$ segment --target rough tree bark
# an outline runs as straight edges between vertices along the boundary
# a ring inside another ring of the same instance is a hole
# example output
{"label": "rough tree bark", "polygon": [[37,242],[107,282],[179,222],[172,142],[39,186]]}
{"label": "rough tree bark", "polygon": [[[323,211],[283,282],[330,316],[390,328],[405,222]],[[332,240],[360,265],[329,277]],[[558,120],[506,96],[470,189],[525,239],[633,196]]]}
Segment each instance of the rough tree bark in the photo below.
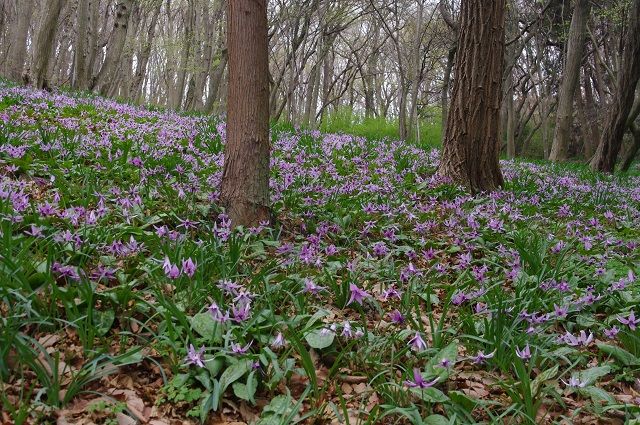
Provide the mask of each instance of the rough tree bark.
{"label": "rough tree bark", "polygon": [[33,62],[31,72],[31,81],[34,86],[38,88],[48,88],[47,76],[52,49],[54,45],[58,21],[60,14],[65,3],[65,0],[51,0],[48,4],[48,8],[45,13],[36,38],[36,43],[33,52]]}
{"label": "rough tree bark", "polygon": [[18,15],[15,28],[10,33],[11,40],[6,61],[7,68],[6,73],[9,79],[16,81],[20,81],[22,76],[27,48],[27,38],[34,5],[34,0],[23,0],[17,8]]}
{"label": "rough tree bark", "polygon": [[104,96],[109,90],[110,86],[113,82],[113,77],[117,69],[119,61],[122,55],[127,37],[128,25],[129,17],[132,10],[133,0],[118,0],[116,7],[116,14],[112,37],[108,45],[104,62],[98,73],[93,79],[91,86],[92,89],[98,89]]}
{"label": "rough tree bark", "polygon": [[587,23],[591,7],[590,0],[577,0],[574,9],[570,27],[566,52],[566,57],[560,89],[556,118],[556,123],[553,143],[549,157],[551,161],[562,161],[567,159],[573,113],[573,103],[576,89],[579,83],[580,71],[587,32]]}
{"label": "rough tree bark", "polygon": [[267,0],[235,0],[228,2],[228,28],[229,82],[227,109],[227,141],[225,147],[225,159],[222,179],[220,200],[234,225],[252,226],[264,221],[271,221],[271,215],[269,195],[269,164],[270,158],[269,117],[268,45],[267,22]]}
{"label": "rough tree bark", "polygon": [[76,24],[77,30],[74,49],[74,73],[72,81],[72,86],[76,89],[84,90],[88,88],[87,57],[86,40],[87,42],[87,33],[89,21],[89,0],[79,0],[76,12]]}
{"label": "rough tree bark", "polygon": [[592,170],[610,173],[614,171],[616,160],[622,144],[622,140],[628,124],[628,118],[634,103],[635,89],[640,79],[640,0],[634,0],[629,15],[629,21],[626,29],[626,33],[623,37],[624,43],[622,58],[617,78],[616,93],[613,99],[597,150],[590,164]]}
{"label": "rough tree bark", "polygon": [[499,164],[499,154],[500,142],[498,138],[502,91],[502,80],[504,61],[504,22],[505,0],[462,0],[460,22],[455,63],[455,77],[451,102],[438,174],[452,180],[469,188],[474,193],[493,190],[503,185],[503,179]]}

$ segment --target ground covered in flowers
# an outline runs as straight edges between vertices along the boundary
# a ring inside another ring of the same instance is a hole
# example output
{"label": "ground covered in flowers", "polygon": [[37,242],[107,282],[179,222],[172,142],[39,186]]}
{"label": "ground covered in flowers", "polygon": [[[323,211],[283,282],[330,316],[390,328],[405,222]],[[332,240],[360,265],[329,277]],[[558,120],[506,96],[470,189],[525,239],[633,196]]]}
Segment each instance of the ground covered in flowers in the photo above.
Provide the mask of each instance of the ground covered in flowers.
{"label": "ground covered in flowers", "polygon": [[78,424],[287,423],[412,424],[527,423],[620,423],[640,416],[640,290],[640,178],[593,176],[579,167],[556,168],[546,163],[502,162],[507,185],[501,192],[475,197],[433,176],[439,155],[397,141],[371,141],[346,135],[274,129],[271,188],[277,225],[233,230],[217,203],[226,125],[213,119],[146,110],[101,99],[0,86],[0,422]]}

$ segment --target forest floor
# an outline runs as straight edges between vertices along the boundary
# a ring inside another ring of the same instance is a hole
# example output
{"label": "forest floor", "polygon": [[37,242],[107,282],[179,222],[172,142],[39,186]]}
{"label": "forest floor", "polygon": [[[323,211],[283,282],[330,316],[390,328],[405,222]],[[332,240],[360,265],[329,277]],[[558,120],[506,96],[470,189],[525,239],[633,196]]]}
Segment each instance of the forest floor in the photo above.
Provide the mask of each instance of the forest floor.
{"label": "forest floor", "polygon": [[271,187],[277,226],[232,230],[216,204],[226,126],[212,118],[151,111],[102,99],[0,86],[0,381],[1,423],[114,424],[253,423],[262,424],[315,423],[381,424],[562,423],[614,424],[640,418],[640,285],[640,177],[594,175],[582,167],[503,160],[504,190],[475,198],[434,176],[439,154],[399,142],[309,131],[274,132]]}

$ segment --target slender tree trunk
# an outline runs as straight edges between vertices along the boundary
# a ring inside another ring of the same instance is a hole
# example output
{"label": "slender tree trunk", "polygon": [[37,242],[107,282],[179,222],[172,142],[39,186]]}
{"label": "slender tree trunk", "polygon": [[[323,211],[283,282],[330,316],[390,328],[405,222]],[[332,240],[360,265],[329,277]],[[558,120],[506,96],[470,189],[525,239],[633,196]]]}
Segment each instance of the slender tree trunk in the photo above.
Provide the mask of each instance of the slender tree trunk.
{"label": "slender tree trunk", "polygon": [[146,40],[143,40],[143,46],[137,58],[138,58],[135,71],[132,79],[130,91],[131,98],[138,102],[140,102],[143,95],[142,90],[144,79],[146,74],[156,29],[158,19],[161,7],[161,3],[159,3],[153,14],[150,25],[147,32],[147,36]]}
{"label": "slender tree trunk", "polygon": [[10,44],[6,61],[7,69],[6,73],[9,79],[16,81],[21,81],[23,72],[27,48],[27,38],[34,6],[34,0],[22,0],[17,7],[17,21],[16,26],[11,33],[11,37]]}
{"label": "slender tree trunk", "polygon": [[506,107],[506,125],[505,129],[506,135],[507,157],[511,159],[515,158],[516,153],[515,132],[515,117],[514,100],[513,77],[512,71],[510,72],[506,80],[507,88],[505,109]]}
{"label": "slender tree trunk", "polygon": [[584,108],[585,118],[590,134],[589,139],[585,145],[585,159],[590,160],[594,154],[601,136],[599,126],[598,113],[598,109],[594,98],[592,86],[592,80],[590,74],[590,67],[585,76],[584,89]]}
{"label": "slender tree trunk", "polygon": [[410,107],[409,111],[408,134],[411,140],[415,140],[418,133],[417,128],[418,124],[418,93],[421,81],[421,56],[422,34],[424,4],[421,0],[418,5],[418,13],[415,22],[415,31],[412,49],[413,50],[410,64],[411,69]]}
{"label": "slender tree trunk", "polygon": [[598,148],[590,164],[592,170],[611,173],[614,171],[616,160],[622,144],[622,140],[627,127],[627,121],[633,105],[636,87],[640,78],[640,0],[634,0],[631,9],[626,33],[624,37],[624,49],[617,77],[616,92],[604,128]]}
{"label": "slender tree trunk", "polygon": [[452,71],[454,63],[455,58],[456,48],[454,47],[448,50],[446,66],[445,66],[443,82],[441,93],[441,114],[442,141],[444,141],[445,131],[447,122],[449,106],[449,91]]}
{"label": "slender tree trunk", "polygon": [[224,74],[228,61],[228,54],[226,49],[221,52],[220,61],[214,72],[209,77],[209,83],[208,96],[204,108],[207,113],[217,112],[216,102],[220,99],[220,90],[223,80]]}
{"label": "slender tree trunk", "polygon": [[254,226],[264,221],[272,221],[269,196],[269,165],[270,159],[269,114],[268,44],[267,21],[267,0],[233,0],[228,3],[228,12],[229,86],[227,113],[227,142],[225,146],[225,159],[221,187],[221,202],[234,225]]}
{"label": "slender tree trunk", "polygon": [[51,0],[48,4],[48,8],[45,14],[36,38],[36,44],[33,53],[32,77],[31,80],[33,85],[38,88],[48,88],[48,83],[47,76],[52,49],[54,45],[58,21],[65,2],[64,0]]}
{"label": "slender tree trunk", "polygon": [[580,71],[587,32],[587,24],[591,7],[590,0],[576,0],[569,33],[565,62],[559,96],[553,145],[549,157],[553,161],[562,161],[568,159],[568,151],[570,140],[570,133],[573,115],[573,103],[576,89],[579,83]]}
{"label": "slender tree trunk", "polygon": [[93,82],[90,88],[98,89],[101,94],[105,95],[109,90],[111,84],[113,83],[115,74],[126,43],[129,23],[129,18],[132,10],[133,0],[118,0],[116,7],[116,13],[113,31],[112,41],[108,44],[105,60],[97,75],[93,78]]}
{"label": "slender tree trunk", "polygon": [[499,164],[499,116],[501,108],[504,59],[504,22],[505,0],[463,0],[461,6],[457,53],[455,63],[455,77],[451,104],[438,174],[467,187],[474,193],[496,189],[504,183]]}

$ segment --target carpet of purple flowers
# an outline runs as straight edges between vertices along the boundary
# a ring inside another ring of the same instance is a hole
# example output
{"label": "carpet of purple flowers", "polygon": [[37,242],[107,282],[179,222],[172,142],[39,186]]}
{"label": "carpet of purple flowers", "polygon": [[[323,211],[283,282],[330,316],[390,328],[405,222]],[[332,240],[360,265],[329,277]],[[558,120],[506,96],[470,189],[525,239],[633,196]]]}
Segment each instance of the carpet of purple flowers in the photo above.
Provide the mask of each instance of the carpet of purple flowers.
{"label": "carpet of purple flowers", "polygon": [[594,176],[579,166],[554,166],[544,163],[502,162],[506,185],[503,191],[475,197],[434,176],[439,154],[400,141],[372,141],[347,135],[274,129],[271,190],[278,225],[234,230],[217,203],[226,125],[213,118],[147,110],[102,99],[0,86],[0,420],[9,423],[198,423],[397,423],[432,424],[513,423],[619,423],[640,418],[640,286],[640,178]]}

